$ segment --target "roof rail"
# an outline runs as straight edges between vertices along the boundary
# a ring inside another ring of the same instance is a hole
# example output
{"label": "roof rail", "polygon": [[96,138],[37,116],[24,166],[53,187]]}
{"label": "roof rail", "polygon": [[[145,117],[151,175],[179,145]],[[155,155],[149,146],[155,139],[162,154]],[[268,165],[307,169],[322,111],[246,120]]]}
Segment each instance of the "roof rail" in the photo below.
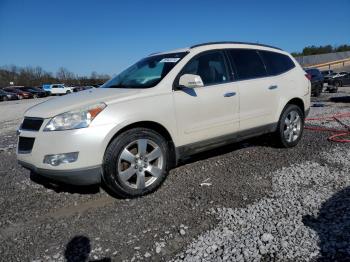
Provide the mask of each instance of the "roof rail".
{"label": "roof rail", "polygon": [[152,56],[160,53],[162,52],[154,52],[150,54],[147,56]]}
{"label": "roof rail", "polygon": [[238,44],[253,45],[267,47],[276,49],[281,50],[283,49],[272,46],[263,44],[247,42],[243,42],[227,41],[223,41],[221,42],[211,42],[205,43],[194,45],[190,47],[191,49],[194,48],[207,45],[224,44]]}

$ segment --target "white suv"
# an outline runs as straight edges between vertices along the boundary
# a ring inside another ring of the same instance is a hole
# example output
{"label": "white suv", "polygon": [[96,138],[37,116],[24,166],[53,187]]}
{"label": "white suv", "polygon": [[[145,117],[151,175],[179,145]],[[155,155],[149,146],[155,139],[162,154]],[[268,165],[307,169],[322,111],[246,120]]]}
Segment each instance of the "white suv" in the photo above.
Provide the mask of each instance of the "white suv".
{"label": "white suv", "polygon": [[304,119],[309,110],[311,85],[303,70],[291,55],[279,49],[265,45],[231,42],[203,44],[168,52],[152,54],[141,60],[106,83],[102,87],[52,99],[31,108],[25,114],[24,120],[19,130],[18,155],[19,163],[36,174],[58,181],[72,184],[85,185],[103,182],[116,194],[123,197],[141,196],[158,188],[164,180],[170,168],[175,167],[178,161],[198,152],[266,133],[272,133],[282,147],[293,147],[300,141],[303,131]]}
{"label": "white suv", "polygon": [[52,95],[58,95],[69,94],[73,92],[73,88],[72,87],[68,87],[63,84],[52,84],[51,86],[50,84],[49,91],[50,91]]}

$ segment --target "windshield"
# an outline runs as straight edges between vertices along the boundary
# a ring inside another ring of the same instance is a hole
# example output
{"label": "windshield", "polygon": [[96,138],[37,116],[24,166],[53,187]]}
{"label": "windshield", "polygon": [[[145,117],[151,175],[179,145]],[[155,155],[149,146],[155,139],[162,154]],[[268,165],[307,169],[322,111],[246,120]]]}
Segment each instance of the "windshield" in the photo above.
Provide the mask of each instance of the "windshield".
{"label": "windshield", "polygon": [[172,53],[152,56],[145,58],[141,60],[101,86],[103,88],[148,88],[156,86],[174,67],[187,53],[185,51],[180,53]]}

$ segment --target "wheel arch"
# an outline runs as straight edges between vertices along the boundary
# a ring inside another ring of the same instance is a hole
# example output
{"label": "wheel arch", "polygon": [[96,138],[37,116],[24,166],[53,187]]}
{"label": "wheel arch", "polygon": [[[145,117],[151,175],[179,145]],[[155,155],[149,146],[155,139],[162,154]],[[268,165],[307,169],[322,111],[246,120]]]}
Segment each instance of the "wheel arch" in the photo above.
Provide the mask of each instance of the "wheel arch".
{"label": "wheel arch", "polygon": [[277,111],[275,116],[276,122],[276,123],[278,122],[286,107],[291,104],[295,105],[301,108],[302,112],[305,114],[306,114],[305,109],[305,105],[304,101],[300,98],[298,97],[293,97],[295,98],[290,98],[288,101],[287,99],[285,100],[280,102],[280,111]]}
{"label": "wheel arch", "polygon": [[296,105],[296,106],[300,107],[300,108],[305,115],[305,108],[304,101],[302,99],[298,98],[294,98],[290,100],[289,100],[286,105],[286,106],[290,104]]}
{"label": "wheel arch", "polygon": [[110,145],[111,142],[121,134],[128,130],[135,128],[146,128],[155,131],[164,137],[168,142],[169,147],[170,151],[170,156],[171,168],[175,167],[177,163],[177,158],[174,141],[170,133],[164,126],[159,123],[152,121],[139,121],[137,122],[131,123],[123,127],[116,132],[109,141],[106,148]]}

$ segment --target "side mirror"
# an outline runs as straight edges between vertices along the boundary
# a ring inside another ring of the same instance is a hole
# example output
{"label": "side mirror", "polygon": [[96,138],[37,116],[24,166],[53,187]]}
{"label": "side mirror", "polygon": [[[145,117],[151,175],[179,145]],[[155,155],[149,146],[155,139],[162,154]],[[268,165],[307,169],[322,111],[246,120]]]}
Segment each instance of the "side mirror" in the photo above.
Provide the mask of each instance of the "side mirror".
{"label": "side mirror", "polygon": [[203,87],[204,85],[204,84],[200,76],[199,75],[189,74],[185,74],[181,76],[179,80],[179,86],[183,87],[192,88]]}

